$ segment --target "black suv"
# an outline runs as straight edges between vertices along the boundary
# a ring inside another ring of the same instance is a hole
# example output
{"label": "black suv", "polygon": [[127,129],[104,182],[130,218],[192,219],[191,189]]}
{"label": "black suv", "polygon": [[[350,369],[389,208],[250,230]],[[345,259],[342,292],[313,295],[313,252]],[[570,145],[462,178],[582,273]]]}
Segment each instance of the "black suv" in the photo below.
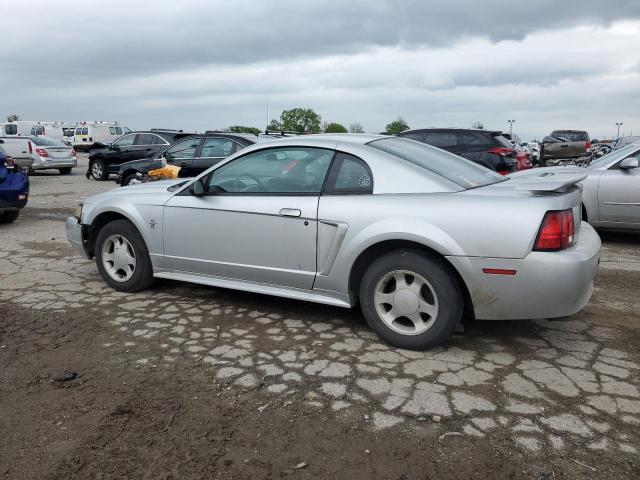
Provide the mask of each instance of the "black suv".
{"label": "black suv", "polygon": [[416,130],[410,130],[402,132],[398,136],[414,140],[440,148],[463,157],[504,175],[516,171],[517,167],[516,151],[511,143],[498,131],[491,131],[475,129],[449,128],[428,128]]}
{"label": "black suv", "polygon": [[129,185],[133,179],[137,179],[154,169],[163,167],[164,163],[180,167],[179,177],[191,177],[203,172],[230,155],[252,144],[282,138],[283,134],[262,134],[258,135],[246,134],[236,134],[228,132],[208,131],[203,134],[196,134],[177,142],[152,158],[129,162],[120,165],[116,182],[124,186]]}
{"label": "black suv", "polygon": [[134,160],[152,157],[164,150],[177,141],[194,134],[176,130],[152,129],[148,131],[133,132],[121,136],[112,143],[107,145],[97,142],[91,148],[89,156],[89,165],[86,175],[87,179],[92,177],[96,180],[108,180],[110,173],[118,173],[120,164]]}

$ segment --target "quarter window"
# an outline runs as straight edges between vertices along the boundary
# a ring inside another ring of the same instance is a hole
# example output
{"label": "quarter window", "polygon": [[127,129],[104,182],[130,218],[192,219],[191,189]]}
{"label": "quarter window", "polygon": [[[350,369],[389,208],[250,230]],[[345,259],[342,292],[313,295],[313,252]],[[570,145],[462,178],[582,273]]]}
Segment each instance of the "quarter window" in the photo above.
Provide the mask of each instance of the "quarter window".
{"label": "quarter window", "polygon": [[200,142],[200,139],[196,138],[192,138],[175,144],[166,151],[164,155],[165,159],[193,158]]}
{"label": "quarter window", "polygon": [[325,192],[331,194],[369,194],[373,193],[373,179],[371,171],[366,163],[359,158],[349,154],[338,152],[336,156],[327,181]]}
{"label": "quarter window", "polygon": [[229,156],[233,151],[233,141],[229,139],[221,138],[206,138],[203,143],[201,157],[214,158],[223,158]]}
{"label": "quarter window", "polygon": [[303,147],[288,147],[262,150],[250,153],[218,168],[211,175],[207,187],[208,192],[215,193],[256,194],[319,194],[325,179],[326,174],[334,154],[333,150]]}

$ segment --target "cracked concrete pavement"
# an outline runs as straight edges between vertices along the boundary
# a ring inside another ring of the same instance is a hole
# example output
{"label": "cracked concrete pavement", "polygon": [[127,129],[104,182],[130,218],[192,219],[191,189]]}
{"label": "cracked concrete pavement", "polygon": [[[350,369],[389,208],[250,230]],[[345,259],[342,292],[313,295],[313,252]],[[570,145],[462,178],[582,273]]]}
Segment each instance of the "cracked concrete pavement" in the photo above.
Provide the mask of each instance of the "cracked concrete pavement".
{"label": "cracked concrete pavement", "polygon": [[3,248],[0,252],[0,302],[55,313],[78,310],[109,323],[115,337],[102,348],[127,352],[132,364],[141,369],[170,368],[175,361],[190,361],[211,369],[217,381],[239,389],[265,389],[265,402],[302,402],[313,408],[342,415],[363,415],[371,430],[404,429],[413,433],[426,424],[437,425],[442,442],[448,442],[446,434],[460,435],[469,441],[494,436],[509,438],[514,448],[533,456],[596,451],[637,459],[640,442],[640,373],[637,329],[640,318],[640,255],[640,236],[604,237],[602,262],[592,302],[583,312],[564,321],[476,322],[454,337],[446,346],[422,353],[387,347],[369,330],[358,312],[175,282],[162,282],[144,292],[129,295],[111,290],[101,279],[93,262],[74,257],[64,238],[63,216],[81,197],[116,185],[85,180],[82,167],[73,176],[56,178],[46,174],[33,177],[29,207],[15,224],[2,227]]}

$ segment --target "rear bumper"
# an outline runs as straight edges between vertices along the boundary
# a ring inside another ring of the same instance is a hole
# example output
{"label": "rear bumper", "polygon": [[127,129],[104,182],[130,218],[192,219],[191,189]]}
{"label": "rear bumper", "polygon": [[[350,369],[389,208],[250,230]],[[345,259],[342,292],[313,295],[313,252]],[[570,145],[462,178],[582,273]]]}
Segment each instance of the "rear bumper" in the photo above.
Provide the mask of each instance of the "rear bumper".
{"label": "rear bumper", "polygon": [[34,170],[55,169],[62,168],[72,168],[77,166],[77,159],[50,159],[39,157],[33,162],[31,168]]}
{"label": "rear bumper", "polygon": [[[523,259],[507,259],[476,257],[447,257],[460,273],[468,288],[474,308],[475,318],[493,320],[557,318],[575,314],[587,305],[593,292],[593,279],[597,271],[600,255],[600,238],[593,228],[586,222],[582,222],[576,244],[567,250],[556,252],[532,252]],[[515,270],[516,275],[503,275],[487,274],[483,272],[484,268]]]}
{"label": "rear bumper", "polygon": [[66,226],[66,233],[67,239],[70,244],[73,248],[75,252],[81,256],[86,259],[91,259],[86,249],[83,238],[82,233],[82,226],[79,222],[75,217],[67,217],[65,222]]}
{"label": "rear bumper", "polygon": [[13,211],[22,209],[26,204],[28,200],[28,195],[24,193],[25,197],[23,200],[8,201],[0,198],[0,213],[7,211]]}
{"label": "rear bumper", "polygon": [[0,212],[5,211],[22,209],[27,204],[29,193],[29,176],[23,171],[20,172],[7,174],[4,179],[0,184]]}

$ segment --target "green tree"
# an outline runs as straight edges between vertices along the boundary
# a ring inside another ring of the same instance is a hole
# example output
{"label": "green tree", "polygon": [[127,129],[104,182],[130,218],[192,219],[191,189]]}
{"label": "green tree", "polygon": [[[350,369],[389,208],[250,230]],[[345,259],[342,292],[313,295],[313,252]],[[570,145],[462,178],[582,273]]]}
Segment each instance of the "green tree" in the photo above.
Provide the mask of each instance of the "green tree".
{"label": "green tree", "polygon": [[20,120],[20,116],[16,114],[11,114],[7,116],[7,120],[8,122],[12,122]]}
{"label": "green tree", "polygon": [[349,126],[349,132],[352,133],[364,133],[364,130],[361,124],[357,122],[353,123]]}
{"label": "green tree", "polygon": [[234,126],[229,127],[229,132],[240,133],[247,133],[255,135],[258,135],[261,131],[261,130],[255,127],[239,126]]}
{"label": "green tree", "polygon": [[348,131],[342,124],[334,122],[330,122],[332,123],[328,123],[324,130],[325,133],[347,133]]}
{"label": "green tree", "polygon": [[400,115],[397,119],[386,125],[385,132],[388,135],[396,135],[410,128],[404,119]]}
{"label": "green tree", "polygon": [[319,133],[320,131],[321,117],[311,109],[295,108],[293,109],[283,111],[280,118],[282,126],[285,131],[294,131],[298,133]]}
{"label": "green tree", "polygon": [[269,131],[279,131],[283,130],[283,125],[276,119],[272,119],[267,127],[268,132]]}

